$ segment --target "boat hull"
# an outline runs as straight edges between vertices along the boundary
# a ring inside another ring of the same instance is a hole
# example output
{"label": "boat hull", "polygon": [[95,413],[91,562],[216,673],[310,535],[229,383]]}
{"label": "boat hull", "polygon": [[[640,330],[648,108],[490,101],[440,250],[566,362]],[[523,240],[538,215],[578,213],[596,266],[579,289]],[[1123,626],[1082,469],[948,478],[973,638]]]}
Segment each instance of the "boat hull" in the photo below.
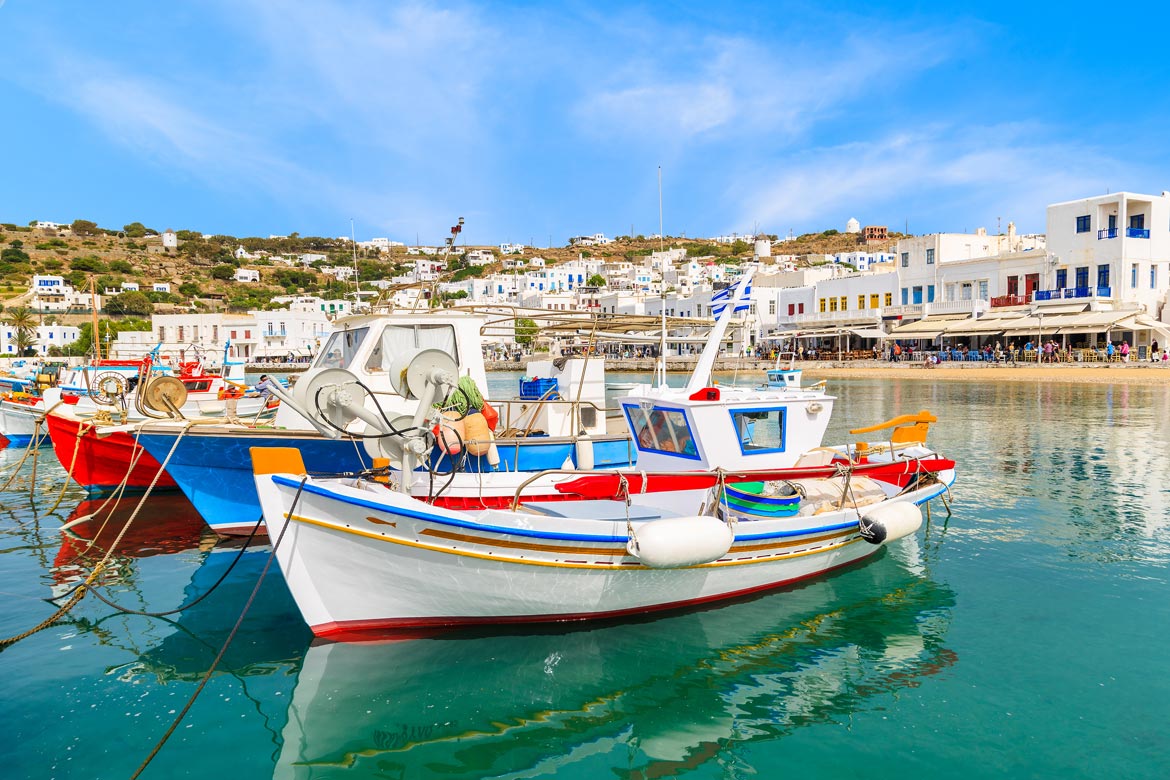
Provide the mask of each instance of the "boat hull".
{"label": "boat hull", "polygon": [[38,421],[44,417],[44,407],[42,403],[31,404],[2,400],[0,404],[0,432],[8,441],[10,446],[27,446],[35,436],[38,440],[37,447],[49,444],[49,437],[42,422],[38,427]]}
{"label": "boat hull", "polygon": [[[710,563],[683,568],[651,569],[627,552],[627,522],[624,516],[600,520],[532,516],[506,512],[456,514],[385,490],[378,491],[313,480],[300,489],[301,480],[284,474],[256,477],[264,512],[286,581],[314,635],[335,640],[363,640],[410,630],[480,624],[510,624],[605,619],[694,606],[777,588],[858,562],[882,549],[861,539],[856,511],[844,510],[816,516],[736,524],[734,541],[728,554]],[[946,487],[940,484],[903,497],[907,501],[928,500]]]}
{"label": "boat hull", "polygon": [[119,430],[100,437],[91,427],[78,436],[79,431],[85,420],[53,413],[46,415],[46,423],[56,456],[72,478],[93,496],[112,492],[125,482],[125,490],[140,491],[154,485],[154,490],[172,490],[177,488],[175,481],[162,470],[160,462],[139,446],[131,434]]}
{"label": "boat hull", "polygon": [[[250,448],[294,447],[300,450],[306,467],[311,473],[332,474],[360,471],[372,467],[372,459],[358,440],[328,438],[294,431],[231,429],[187,431],[176,448],[175,441],[180,432],[152,427],[140,432],[139,441],[155,458],[164,458],[175,448],[168,464],[168,472],[213,530],[222,535],[249,534],[262,514],[252,472]],[[576,462],[573,443],[558,439],[535,437],[498,446],[500,459],[499,470],[530,472],[561,468],[566,461]],[[625,438],[597,440],[593,444],[595,468],[630,466],[633,451]],[[471,457],[466,464],[471,473],[490,470],[487,459]],[[450,469],[449,459],[445,457],[435,468],[440,474]],[[457,508],[484,508],[473,501],[460,503]],[[513,492],[509,490],[505,498],[509,503]]]}

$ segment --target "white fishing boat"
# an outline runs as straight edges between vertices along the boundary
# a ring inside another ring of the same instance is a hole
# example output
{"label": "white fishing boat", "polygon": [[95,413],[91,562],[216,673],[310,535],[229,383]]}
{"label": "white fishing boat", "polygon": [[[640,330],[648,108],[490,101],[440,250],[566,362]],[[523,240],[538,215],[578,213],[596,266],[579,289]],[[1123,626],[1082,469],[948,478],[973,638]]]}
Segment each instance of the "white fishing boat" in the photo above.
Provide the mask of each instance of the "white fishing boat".
{"label": "white fishing boat", "polygon": [[[487,475],[511,482],[481,486],[487,492],[516,485],[509,507],[457,512],[416,496],[415,463],[428,451],[434,399],[446,397],[458,374],[452,359],[436,349],[403,356],[399,373],[419,401],[413,417],[382,421],[346,388],[353,385],[344,375],[314,377],[308,391],[342,428],[355,416],[384,433],[376,438],[390,467],[342,477],[308,477],[299,449],[252,447],[254,480],[264,518],[291,593],[312,631],[319,636],[350,639],[370,632],[483,623],[519,623],[607,618],[696,605],[770,589],[848,565],[917,530],[923,520],[919,505],[943,494],[955,477],[954,465],[925,447],[925,433],[934,416],[911,417],[895,426],[888,445],[820,448],[834,400],[820,388],[723,388],[707,385],[716,350],[708,349],[686,388],[639,386],[621,401],[625,420],[638,449],[638,471],[586,472],[558,469],[531,475]],[[728,319],[721,317],[708,342],[718,344]]]}

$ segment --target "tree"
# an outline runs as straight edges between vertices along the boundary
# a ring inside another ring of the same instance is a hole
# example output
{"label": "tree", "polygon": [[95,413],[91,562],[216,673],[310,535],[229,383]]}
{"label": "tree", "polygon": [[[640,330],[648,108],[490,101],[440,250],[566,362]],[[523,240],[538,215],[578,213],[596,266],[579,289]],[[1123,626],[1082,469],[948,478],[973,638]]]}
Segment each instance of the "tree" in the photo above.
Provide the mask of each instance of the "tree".
{"label": "tree", "polygon": [[210,272],[210,276],[215,279],[224,280],[232,280],[234,277],[235,270],[233,266],[229,264],[221,264],[213,267]]}
{"label": "tree", "polygon": [[587,286],[596,287],[603,287],[607,285],[606,278],[600,274],[592,274],[587,281]]}
{"label": "tree", "polygon": [[123,231],[127,238],[144,238],[147,234],[147,228],[140,222],[134,222],[124,226]]}
{"label": "tree", "polygon": [[125,314],[143,316],[150,316],[153,312],[153,304],[144,293],[137,291],[127,291],[109,298],[105,303],[104,311],[109,314]]}
{"label": "tree", "polygon": [[11,310],[4,318],[4,322],[13,329],[13,337],[12,341],[17,355],[24,356],[28,350],[36,344],[36,320],[31,311],[25,307],[18,307]]}
{"label": "tree", "polygon": [[74,258],[70,262],[71,270],[94,273],[104,273],[107,269],[105,265],[99,258],[92,256],[83,256]]}
{"label": "tree", "polygon": [[194,282],[186,282],[179,285],[178,292],[182,295],[188,297],[197,297],[200,293],[200,289],[198,284]]}
{"label": "tree", "polygon": [[134,268],[127,260],[121,259],[117,259],[109,262],[109,270],[112,272],[125,273],[129,274],[134,272]]}
{"label": "tree", "polygon": [[539,330],[537,323],[532,318],[518,318],[515,322],[515,340],[517,344],[526,345],[531,344]]}
{"label": "tree", "polygon": [[71,230],[75,236],[94,236],[103,234],[104,231],[95,223],[91,221],[78,219],[71,224]]}

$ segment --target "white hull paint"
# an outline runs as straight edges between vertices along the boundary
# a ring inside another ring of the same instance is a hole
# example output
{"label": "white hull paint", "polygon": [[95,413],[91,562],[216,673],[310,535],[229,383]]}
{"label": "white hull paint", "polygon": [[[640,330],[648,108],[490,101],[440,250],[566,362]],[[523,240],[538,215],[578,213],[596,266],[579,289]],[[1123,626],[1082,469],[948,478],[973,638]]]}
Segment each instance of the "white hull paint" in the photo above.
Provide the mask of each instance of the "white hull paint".
{"label": "white hull paint", "polygon": [[[308,480],[287,519],[302,478],[290,475],[258,475],[257,490],[286,581],[307,623],[318,636],[356,640],[381,631],[481,623],[496,624],[591,619],[622,616],[705,603],[777,587],[859,561],[880,549],[859,537],[857,513],[849,508],[814,516],[736,523],[731,551],[717,561],[683,569],[652,569],[627,553],[627,522],[625,516],[589,520],[490,510],[472,514],[439,509],[378,486],[360,487],[338,481]],[[937,483],[895,499],[920,503],[941,494],[946,485]],[[645,520],[633,520],[634,533]]]}

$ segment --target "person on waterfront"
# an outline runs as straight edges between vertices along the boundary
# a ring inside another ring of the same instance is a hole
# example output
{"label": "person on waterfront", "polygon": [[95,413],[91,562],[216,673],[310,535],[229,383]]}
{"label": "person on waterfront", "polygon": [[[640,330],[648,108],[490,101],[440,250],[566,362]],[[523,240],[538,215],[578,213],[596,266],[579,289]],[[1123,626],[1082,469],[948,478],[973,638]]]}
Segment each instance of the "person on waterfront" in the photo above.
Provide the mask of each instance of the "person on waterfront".
{"label": "person on waterfront", "polygon": [[1010,359],[1012,366],[1017,365],[1017,356],[1018,350],[1016,342],[1012,341],[1009,345],[1009,351]]}
{"label": "person on waterfront", "polygon": [[1154,340],[1151,345],[1150,358],[1151,362],[1157,362],[1159,358],[1159,347],[1158,342]]}
{"label": "person on waterfront", "polygon": [[1114,356],[1115,350],[1114,346],[1112,341],[1108,341],[1106,348],[1106,355],[1107,361],[1112,362]]}
{"label": "person on waterfront", "polygon": [[1130,349],[1127,341],[1123,339],[1120,349],[1121,358],[1122,362],[1128,363],[1129,359]]}

